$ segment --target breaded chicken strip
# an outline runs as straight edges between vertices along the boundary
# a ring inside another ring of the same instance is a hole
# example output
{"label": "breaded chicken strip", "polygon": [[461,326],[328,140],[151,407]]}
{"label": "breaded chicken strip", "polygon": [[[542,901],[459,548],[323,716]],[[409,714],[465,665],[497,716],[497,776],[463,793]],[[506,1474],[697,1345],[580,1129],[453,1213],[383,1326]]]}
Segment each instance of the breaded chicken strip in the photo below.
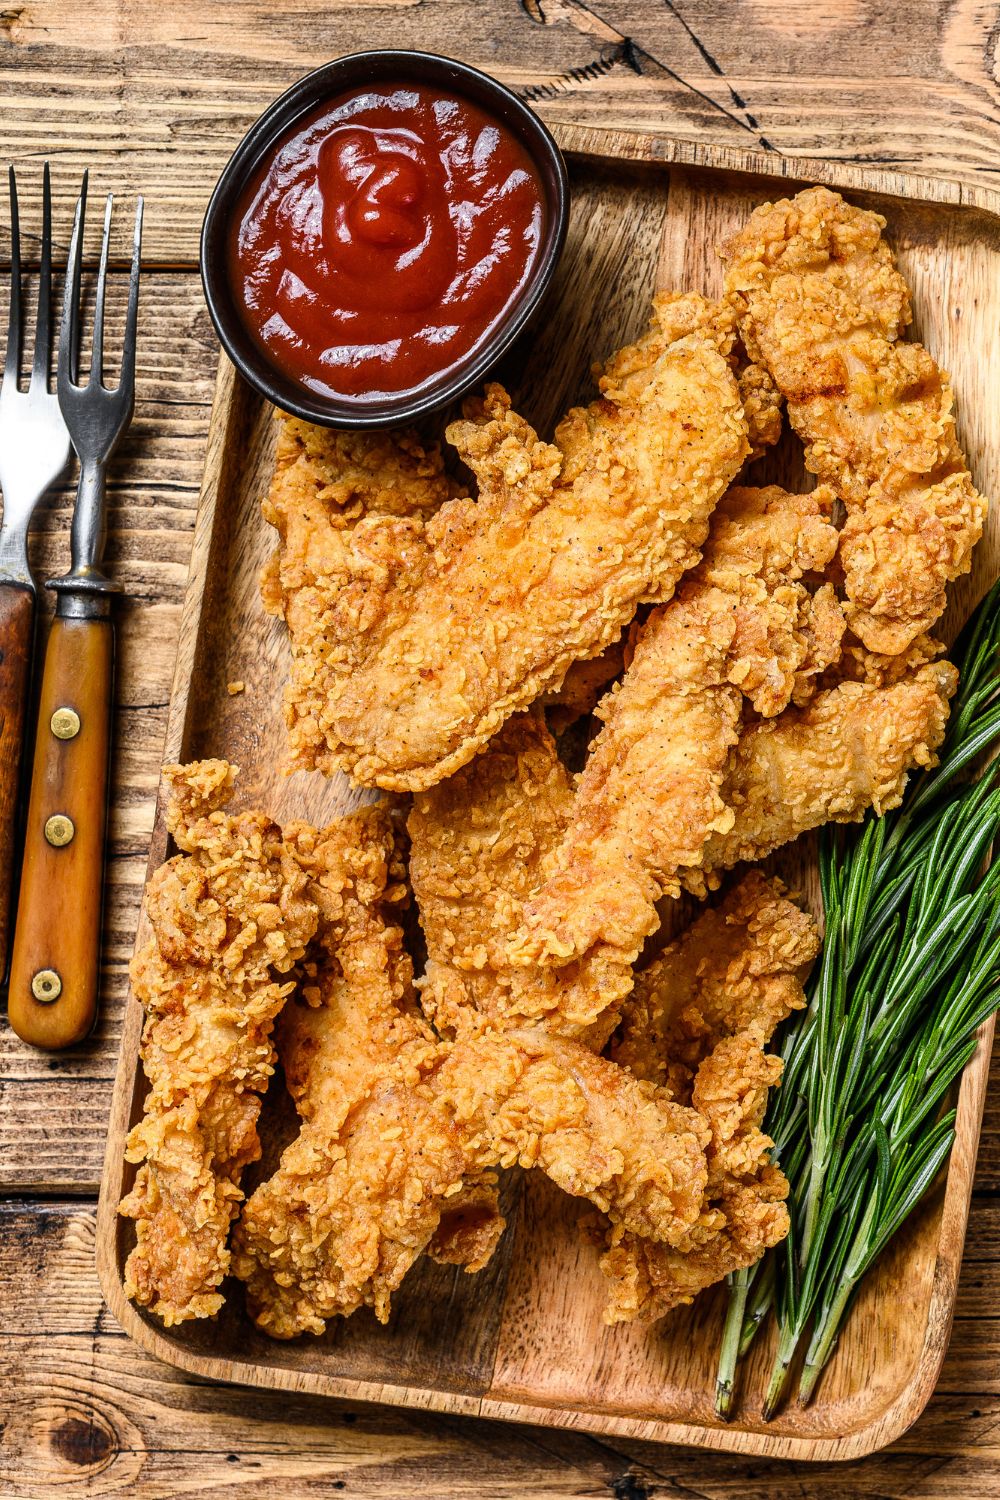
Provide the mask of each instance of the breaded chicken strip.
{"label": "breaded chicken strip", "polygon": [[565,833],[573,804],[571,782],[551,735],[540,720],[526,714],[511,719],[482,755],[443,784],[415,795],[407,827],[411,838],[410,875],[429,955],[421,987],[421,1003],[440,1031],[453,1033],[464,1028],[470,1011],[499,1027],[542,1021],[550,1031],[602,1044],[618,1020],[618,1005],[634,983],[631,967],[615,950],[592,950],[583,963],[545,970],[510,965],[509,940],[522,923],[522,905],[532,890],[543,882],[552,857]]}
{"label": "breaded chicken strip", "polygon": [[792,1010],[802,1006],[802,986],[819,949],[818,929],[812,916],[788,898],[781,882],[753,868],[731,889],[717,906],[701,912],[693,923],[639,974],[632,994],[625,1003],[621,1022],[608,1054],[638,1076],[666,1087],[677,1100],[689,1103],[698,1067],[723,1039],[749,1029],[765,1042]]}
{"label": "breaded chicken strip", "polygon": [[370,1305],[381,1322],[388,1318],[391,1295],[420,1254],[429,1249],[473,1272],[487,1262],[503,1229],[492,1175],[477,1170],[448,1109],[429,1084],[443,1051],[413,1002],[411,965],[396,916],[406,896],[405,877],[387,812],[369,807],[320,832],[294,824],[285,835],[305,873],[320,913],[320,960],[303,983],[301,997],[287,1007],[278,1026],[279,1050],[288,1086],[303,1121],[300,1133],[283,1154],[278,1169],[249,1199],[233,1234],[233,1271],[246,1283],[249,1311],[260,1328],[275,1338],[322,1332],[328,1319]]}
{"label": "breaded chicken strip", "polygon": [[453,1039],[436,1079],[483,1164],[538,1166],[567,1191],[606,1209],[615,1220],[673,1242],[697,1222],[703,1196],[707,1126],[695,1111],[676,1108],[667,1097],[596,1054],[618,1019],[620,1002],[633,983],[631,967],[594,951],[581,964],[550,972],[509,968],[506,942],[523,900],[562,833],[572,794],[552,740],[541,722],[525,714],[510,721],[477,760],[447,783],[416,796],[408,825],[411,840],[410,873],[428,949],[427,971],[421,987],[423,1005]]}
{"label": "breaded chicken strip", "polygon": [[164,768],[173,795],[167,822],[182,853],[161,866],[150,879],[144,902],[153,937],[132,962],[133,991],[148,1013],[140,1053],[150,1086],[142,1117],[128,1137],[127,1158],[142,1165],[119,1211],[136,1222],[137,1242],[125,1265],[127,1295],[155,1312],[167,1326],[216,1313],[223,1301],[218,1289],[229,1269],[228,1234],[242,1197],[240,1181],[244,1167],[261,1155],[256,1126],[262,1093],[273,1070],[272,1025],[293,986],[285,977],[302,956],[318,921],[316,907],[307,897],[305,876],[283,846],[279,829],[259,812],[230,816],[218,810],[230,794],[235,771],[222,761]]}
{"label": "breaded chicken strip", "polygon": [[[551,444],[540,441],[496,385],[447,434],[478,482],[478,500],[448,500],[426,521],[421,513],[372,512],[356,479],[347,506],[336,487],[332,504],[320,492],[302,501],[297,465],[279,467],[265,513],[282,535],[278,558],[266,594],[289,622],[294,676],[286,700],[295,766],[346,770],[357,782],[403,790],[424,790],[468,763],[510,715],[560,685],[574,660],[597,655],[620,634],[640,601],[669,598],[681,573],[697,560],[712,510],[748,453],[747,429],[729,357],[734,339],[731,311],[697,296],[676,298],[669,315],[684,331],[654,358],[635,349],[617,355],[600,381],[601,399],[568,413]],[[338,453],[319,467],[324,492],[337,474]],[[384,494],[386,458],[380,450],[375,488]]]}
{"label": "breaded chicken strip", "polygon": [[389,598],[397,601],[418,583],[427,556],[423,524],[459,490],[445,473],[439,447],[423,445],[415,431],[343,432],[317,427],[287,415],[278,417],[276,459],[270,492],[263,504],[263,516],[278,532],[279,544],[261,579],[264,607],[287,622],[292,658],[292,678],[285,691],[285,713],[293,766],[333,768],[317,750],[324,742],[319,716],[360,659],[359,644],[383,616]]}
{"label": "breaded chicken strip", "polygon": [[775,487],[761,490],[733,488],[716,509],[702,563],[685,578],[671,603],[656,608],[638,632],[633,658],[621,682],[595,710],[604,723],[579,781],[567,830],[547,880],[524,906],[524,928],[511,949],[518,962],[564,963],[585,954],[594,944],[611,945],[630,963],[658,924],[656,902],[663,894],[679,894],[681,869],[698,865],[707,838],[728,833],[735,817],[723,794],[730,752],[739,739],[744,698],[760,713],[771,717],[812,690],[812,679],[838,657],[844,622],[830,584],[811,593],[802,575],[824,571],[837,549],[837,533],[830,521],[833,492],[822,487],[809,495],[791,495]]}
{"label": "breaded chicken strip", "polygon": [[769,1089],[780,1078],[781,1062],[762,1050],[781,1021],[804,1004],[803,984],[820,945],[813,919],[784,897],[782,885],[752,870],[718,907],[705,913],[640,976],[610,1054],[638,1076],[665,1086],[681,1103],[692,1103],[709,1122],[707,1205],[697,1227],[676,1248],[635,1235],[619,1225],[608,1230],[600,1267],[611,1283],[606,1322],[658,1318],[734,1270],[751,1264],[787,1234],[786,1179],[768,1157],[771,1142],[760,1130]]}
{"label": "breaded chicken strip", "polygon": [[[618,1234],[675,1246],[715,1232],[725,1222],[717,1205],[707,1202],[713,1122],[717,1163],[729,1134],[711,1090],[711,1070],[705,1074],[705,1112],[693,1107],[690,1082],[684,1104],[616,1062],[594,1056],[620,1012],[623,996],[616,988],[612,1007],[595,1018],[594,1008],[539,1007],[532,987],[549,996],[554,978],[577,1003],[602,955],[595,948],[578,964],[554,971],[511,970],[506,963],[508,926],[558,838],[571,799],[567,781],[543,726],[526,716],[509,723],[480,758],[447,784],[417,796],[410,819],[412,879],[429,951],[422,998],[455,1039],[437,1076],[455,1113],[484,1161],[541,1167],[560,1187],[606,1210]],[[786,932],[805,918],[787,903]],[[535,1008],[535,1020],[527,1026],[517,1016]],[[727,1070],[733,1061],[721,1054],[715,1066]]]}
{"label": "breaded chicken strip", "polygon": [[[537,1165],[570,1191],[607,1210],[614,1220],[665,1239],[684,1236],[698,1219],[706,1180],[707,1125],[695,1110],[675,1106],[652,1086],[595,1055],[583,1043],[546,1033],[540,1026],[498,1032],[468,999],[454,1041],[441,1043],[414,1008],[400,931],[380,904],[378,881],[344,892],[340,867],[327,854],[329,834],[287,829],[321,914],[320,937],[325,957],[301,1000],[288,1006],[280,1023],[278,1046],[303,1124],[272,1178],[259,1187],[245,1207],[234,1235],[233,1270],[247,1283],[248,1303],[258,1326],[276,1338],[321,1331],[328,1319],[370,1304],[380,1319],[388,1317],[390,1296],[423,1250],[477,1270],[489,1257],[504,1224],[498,1213],[491,1169],[500,1165]],[[382,903],[393,901],[384,876]]]}
{"label": "breaded chicken strip", "polygon": [[899,340],[911,317],[909,292],[880,233],[886,224],[880,215],[853,207],[827,188],[813,187],[794,198],[760,206],[723,248],[727,295],[736,310],[747,351],[769,370],[787,403],[790,422],[806,444],[806,467],[834,487],[849,511],[840,548],[852,629],[871,651],[896,655],[936,621],[944,609],[946,584],[969,570],[971,552],[981,534],[988,503],[975,489],[957,441],[950,383],[925,348]]}
{"label": "breaded chicken strip", "polygon": [[719,884],[719,872],[742,860],[757,861],[781,845],[825,823],[859,821],[870,806],[882,813],[900,803],[910,769],[933,766],[946,727],[949,700],[957,684],[957,671],[949,662],[932,662],[887,685],[849,681],[819,694],[805,709],[790,708],[777,719],[749,725],[732,754],[722,795],[736,816],[730,831],[709,837],[699,867],[684,871],[685,886],[699,895]]}
{"label": "breaded chicken strip", "polygon": [[[767,1054],[746,1032],[721,1042],[699,1070],[692,1102],[709,1122],[711,1135],[707,1153],[709,1172],[703,1212],[693,1230],[675,1246],[634,1234],[620,1223],[608,1226],[600,1266],[610,1286],[603,1317],[606,1323],[659,1319],[676,1306],[689,1304],[699,1293],[737,1269],[754,1264],[766,1250],[781,1242],[788,1233],[787,1181],[779,1167],[768,1160],[770,1141],[760,1130],[769,1089],[780,1082],[781,1060]],[[731,1163],[735,1152],[741,1170],[736,1171]]]}
{"label": "breaded chicken strip", "polygon": [[665,1093],[573,1039],[563,1038],[539,1025],[503,1031],[489,1028],[457,1038],[439,1072],[438,1084],[474,1150],[484,1162],[540,1169],[567,1193],[588,1200],[629,1231],[671,1244],[681,1241],[700,1221],[707,1181],[706,1149],[710,1129],[697,1110],[674,1103]]}
{"label": "breaded chicken strip", "polygon": [[[452,973],[464,997],[446,987],[436,1019],[446,1016],[457,1028],[452,1041],[439,1042],[412,1004],[409,963],[387,904],[395,899],[385,856],[351,886],[328,849],[342,824],[322,834],[294,825],[285,836],[310,879],[309,890],[321,913],[322,965],[279,1023],[279,1050],[304,1126],[274,1175],[249,1199],[234,1235],[233,1269],[247,1283],[250,1308],[259,1326],[278,1338],[321,1329],[329,1318],[369,1304],[384,1320],[392,1293],[422,1251],[475,1270],[486,1263],[502,1228],[490,1169],[517,1161],[535,1166],[633,1229],[676,1240],[698,1221],[706,1178],[706,1122],[575,1040],[523,1025],[501,1033],[490,1021],[490,1009],[508,1014],[490,993],[487,965],[502,956],[498,924],[510,893],[493,883],[504,872],[515,890],[520,862],[535,860],[569,792],[546,731],[532,720],[514,720],[482,759],[498,759],[483,783],[485,817],[472,787],[468,787],[470,820],[439,802],[444,829],[430,829],[427,813],[413,816],[414,884],[425,899],[431,963]],[[515,829],[502,814],[516,804],[535,832]],[[525,813],[522,789],[537,793]]]}
{"label": "breaded chicken strip", "polygon": [[[604,375],[619,381],[646,369],[652,361],[660,358],[672,344],[689,335],[706,332],[716,339],[734,332],[736,325],[735,309],[725,303],[719,304],[698,296],[665,292],[654,295],[651,316],[647,330],[636,342],[613,355],[604,368]],[[759,456],[780,439],[782,398],[771,375],[763,366],[751,362],[741,341],[728,338],[720,347],[727,349],[729,362],[735,374],[746,421],[749,450],[746,456],[747,463]]]}

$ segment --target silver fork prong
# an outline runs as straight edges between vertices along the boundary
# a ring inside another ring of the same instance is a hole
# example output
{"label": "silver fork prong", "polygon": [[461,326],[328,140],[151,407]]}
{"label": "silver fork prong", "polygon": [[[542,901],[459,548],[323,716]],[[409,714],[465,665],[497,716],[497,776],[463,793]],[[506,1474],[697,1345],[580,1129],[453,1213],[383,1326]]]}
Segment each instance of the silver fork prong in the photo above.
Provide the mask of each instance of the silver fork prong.
{"label": "silver fork prong", "polygon": [[12,164],[9,168],[9,183],[11,238],[10,297],[6,353],[3,377],[4,382],[12,381],[15,391],[18,386],[22,341],[22,302],[20,240],[17,189],[14,168]]}
{"label": "silver fork prong", "polygon": [[39,272],[39,286],[31,385],[48,392],[49,368],[51,249],[51,197],[49,164],[45,162],[43,174],[43,217]]}
{"label": "silver fork prong", "polygon": [[113,195],[109,193],[107,197],[95,303],[94,325],[89,385],[94,386],[103,384],[103,343],[105,298],[111,225],[113,206]]}
{"label": "silver fork prong", "polygon": [[137,199],[134,231],[133,252],[131,266],[121,372],[118,389],[134,389],[136,349],[136,333],[140,272],[141,246],[144,204],[142,196]]}
{"label": "silver fork prong", "polygon": [[77,204],[64,285],[58,368],[58,386],[77,383],[79,364],[79,298],[81,278],[83,230],[85,215],[89,172],[85,170]]}

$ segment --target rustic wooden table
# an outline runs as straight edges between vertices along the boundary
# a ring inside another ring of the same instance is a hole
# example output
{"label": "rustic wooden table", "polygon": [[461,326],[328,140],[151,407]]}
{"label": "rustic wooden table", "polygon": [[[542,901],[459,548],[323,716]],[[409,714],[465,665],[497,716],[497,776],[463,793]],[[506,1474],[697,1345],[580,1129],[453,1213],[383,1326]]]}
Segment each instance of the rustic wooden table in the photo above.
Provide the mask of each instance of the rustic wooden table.
{"label": "rustic wooden table", "polygon": [[[375,1500],[422,1496],[511,1497],[781,1496],[790,1484],[804,1497],[1000,1496],[1000,1199],[1000,1110],[988,1105],[953,1341],[935,1398],[912,1432],[886,1452],[851,1466],[790,1466],[581,1436],[254,1393],[197,1383],[146,1357],[125,1338],[103,1306],[94,1271],[94,1209],[127,968],[141,887],[217,354],[196,271],[198,227],[211,186],[235,142],[275,93],[322,60],[365,46],[419,47],[455,53],[513,85],[550,120],[658,126],[686,139],[759,146],[777,153],[899,165],[970,181],[1000,181],[1000,21],[986,0],[899,0],[893,5],[842,0],[366,0],[198,0],[87,0],[7,0],[0,10],[0,156],[22,166],[26,229],[34,226],[41,160],[52,159],[62,253],[81,168],[90,165],[92,190],[144,191],[148,206],[136,420],[112,485],[111,567],[128,593],[121,610],[116,761],[108,872],[103,1011],[98,1034],[68,1057],[32,1053],[0,1024],[0,1494],[31,1500],[53,1495],[275,1494],[284,1500],[341,1490]],[[64,488],[50,505],[37,544],[40,569],[64,551],[71,494]]]}

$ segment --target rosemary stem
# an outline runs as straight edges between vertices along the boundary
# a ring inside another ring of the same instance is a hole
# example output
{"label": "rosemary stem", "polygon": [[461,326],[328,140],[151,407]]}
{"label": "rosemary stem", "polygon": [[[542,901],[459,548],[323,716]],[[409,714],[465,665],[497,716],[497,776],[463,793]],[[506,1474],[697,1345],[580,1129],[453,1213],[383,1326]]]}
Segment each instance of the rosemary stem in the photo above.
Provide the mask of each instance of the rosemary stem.
{"label": "rosemary stem", "polygon": [[757,1333],[774,1304],[776,1281],[775,1259],[769,1255],[748,1270],[748,1286],[752,1280],[754,1292],[752,1301],[748,1298],[749,1306],[745,1313],[737,1357],[741,1360],[748,1353]]}
{"label": "rosemary stem", "polygon": [[720,1419],[728,1421],[730,1417],[735,1384],[735,1372],[740,1353],[740,1347],[747,1298],[754,1267],[740,1269],[729,1277],[729,1300],[723,1332],[716,1383],[715,1410]]}
{"label": "rosemary stem", "polygon": [[810,1163],[808,1183],[805,1196],[802,1236],[799,1251],[799,1264],[805,1267],[812,1246],[817,1217],[820,1209],[828,1161],[828,1155],[824,1148],[824,1143],[816,1142]]}
{"label": "rosemary stem", "polygon": [[818,1380],[833,1351],[842,1321],[857,1283],[856,1279],[845,1277],[838,1289],[835,1299],[823,1316],[810,1341],[799,1385],[799,1403],[806,1406],[813,1397]]}
{"label": "rosemary stem", "polygon": [[770,1421],[776,1413],[783,1399],[787,1385],[791,1366],[799,1341],[802,1329],[796,1323],[781,1328],[778,1347],[772,1369],[762,1414],[765,1421]]}
{"label": "rosemary stem", "polygon": [[785,1078],[763,1121],[789,1183],[789,1239],[746,1273],[733,1274],[716,1390],[717,1411],[729,1417],[739,1365],[767,1316],[775,1312],[779,1339],[762,1414],[769,1421],[782,1403],[801,1354],[798,1400],[805,1406],[814,1396],[860,1282],[930,1187],[947,1160],[954,1140],[954,1115],[947,1096],[976,1047],[975,1031],[1000,1002],[1000,861],[990,862],[992,845],[1000,839],[1000,757],[981,769],[1000,746],[1000,580],[979,605],[955,647],[961,680],[937,764],[913,776],[900,806],[880,816],[871,813],[857,833],[826,830],[820,835],[818,861],[825,926],[822,960],[810,983],[808,1008],[782,1039]]}

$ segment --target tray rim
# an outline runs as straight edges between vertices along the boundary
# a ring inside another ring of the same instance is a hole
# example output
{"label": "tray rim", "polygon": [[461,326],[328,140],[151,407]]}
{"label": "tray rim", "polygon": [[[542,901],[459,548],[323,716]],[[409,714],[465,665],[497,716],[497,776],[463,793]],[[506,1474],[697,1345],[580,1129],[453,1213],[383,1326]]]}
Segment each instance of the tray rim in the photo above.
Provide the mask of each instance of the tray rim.
{"label": "tray rim", "polygon": [[[214,1357],[181,1348],[143,1318],[125,1294],[116,1251],[125,1146],[136,1076],[143,1014],[128,989],[109,1116],[96,1228],[96,1266],[105,1302],[128,1336],[148,1353],[185,1372],[221,1383],[568,1429],[773,1458],[822,1461],[859,1459],[884,1447],[904,1433],[920,1416],[933,1392],[948,1347],[971,1198],[995,1025],[992,1018],[979,1030],[979,1048],[963,1072],[957,1108],[956,1137],[945,1185],[932,1288],[920,1357],[911,1378],[879,1416],[844,1437],[813,1437],[761,1432],[739,1426],[632,1417],[503,1398],[360,1380]],[[577,159],[599,163],[622,162],[818,183],[845,190],[984,212],[1000,223],[1000,190],[920,174],[678,140],[658,131],[555,124],[552,129],[564,153]],[[225,478],[214,460],[224,449],[248,393],[225,354],[221,352],[211,416],[163,748],[163,765],[179,758],[187,724],[191,671],[202,623],[208,558]],[[144,884],[166,856],[164,785],[160,777]],[[135,945],[144,937],[144,917],[140,917]]]}

